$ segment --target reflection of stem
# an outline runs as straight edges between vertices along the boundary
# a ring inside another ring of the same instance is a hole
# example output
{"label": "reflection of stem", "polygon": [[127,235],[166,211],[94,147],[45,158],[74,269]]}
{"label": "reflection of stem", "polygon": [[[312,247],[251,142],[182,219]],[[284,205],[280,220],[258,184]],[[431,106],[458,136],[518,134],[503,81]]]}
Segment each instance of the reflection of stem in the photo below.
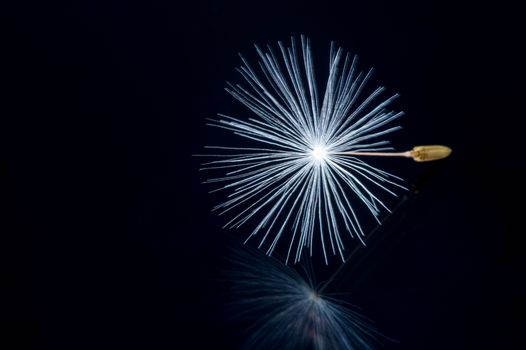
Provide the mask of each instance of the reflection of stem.
{"label": "reflection of stem", "polygon": [[[351,259],[356,253],[359,250],[365,246],[357,245],[346,258],[344,263],[339,266],[336,270],[323,285],[319,290],[317,294],[322,294],[325,289],[333,282],[338,275],[344,268]],[[410,195],[406,195],[392,210],[389,215],[388,215],[367,235],[366,240],[368,240],[381,228],[383,224],[391,218],[403,205],[406,201],[412,197]],[[414,192],[410,193],[413,194]]]}
{"label": "reflection of stem", "polygon": [[452,150],[449,147],[440,145],[428,145],[426,146],[416,146],[411,150],[404,152],[362,152],[358,151],[336,152],[334,154],[342,155],[361,156],[372,156],[395,157],[402,157],[411,158],[418,162],[432,161],[448,157],[451,153]]}

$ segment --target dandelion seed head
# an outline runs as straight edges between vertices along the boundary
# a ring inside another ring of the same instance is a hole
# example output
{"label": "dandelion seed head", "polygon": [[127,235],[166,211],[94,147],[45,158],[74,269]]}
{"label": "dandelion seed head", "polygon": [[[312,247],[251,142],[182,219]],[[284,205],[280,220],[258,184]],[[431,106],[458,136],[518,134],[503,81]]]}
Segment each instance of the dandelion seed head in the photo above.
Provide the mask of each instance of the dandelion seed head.
{"label": "dandelion seed head", "polygon": [[242,55],[242,65],[237,69],[244,83],[228,84],[226,91],[250,111],[248,119],[218,113],[219,119],[210,121],[209,125],[234,134],[238,145],[207,146],[215,151],[213,160],[204,164],[203,169],[222,171],[221,175],[208,179],[207,183],[219,184],[218,190],[229,192],[224,202],[213,208],[220,215],[230,216],[224,227],[236,229],[252,225],[248,240],[257,237],[259,247],[265,247],[268,256],[280,245],[286,250],[286,261],[298,262],[305,249],[312,255],[315,246],[320,248],[326,264],[330,254],[340,256],[343,261],[348,238],[356,238],[363,243],[364,231],[361,225],[364,208],[377,222],[383,210],[389,210],[378,191],[396,196],[395,187],[404,189],[399,178],[366,162],[358,157],[346,155],[350,152],[379,152],[392,150],[384,136],[399,129],[393,122],[404,113],[390,110],[390,105],[398,96],[383,97],[384,87],[369,88],[368,83],[373,71],[361,72],[357,66],[357,59],[334,45],[330,47],[328,76],[317,79],[309,40],[302,35],[299,46],[293,37],[289,48],[279,41],[277,50],[269,46],[267,52],[256,46],[259,60],[253,67]]}

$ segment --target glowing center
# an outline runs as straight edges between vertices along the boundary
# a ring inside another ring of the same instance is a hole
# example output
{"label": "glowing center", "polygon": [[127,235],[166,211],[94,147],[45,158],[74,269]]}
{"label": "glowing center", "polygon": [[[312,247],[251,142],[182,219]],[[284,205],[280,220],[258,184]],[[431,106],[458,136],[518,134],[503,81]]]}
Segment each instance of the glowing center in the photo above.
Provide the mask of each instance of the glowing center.
{"label": "glowing center", "polygon": [[312,290],[309,294],[309,300],[314,301],[312,302],[316,302],[320,301],[321,298],[320,298],[319,294],[313,291]]}
{"label": "glowing center", "polygon": [[326,151],[325,147],[321,146],[317,146],[312,149],[312,156],[316,161],[321,162],[325,160],[327,155],[327,151]]}

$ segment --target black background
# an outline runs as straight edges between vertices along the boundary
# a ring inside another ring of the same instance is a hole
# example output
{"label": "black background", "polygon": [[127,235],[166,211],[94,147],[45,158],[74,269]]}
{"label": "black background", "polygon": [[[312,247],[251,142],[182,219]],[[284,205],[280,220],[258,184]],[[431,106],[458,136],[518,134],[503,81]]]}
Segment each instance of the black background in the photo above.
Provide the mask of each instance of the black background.
{"label": "black background", "polygon": [[253,44],[272,44],[303,33],[312,39],[316,62],[326,62],[330,40],[359,55],[363,69],[374,65],[377,81],[402,95],[396,105],[407,113],[399,122],[405,129],[392,140],[399,150],[422,144],[445,143],[455,150],[448,160],[432,164],[415,164],[404,161],[382,163],[420,190],[397,215],[401,218],[381,233],[386,238],[353,266],[341,285],[382,332],[399,341],[383,345],[390,349],[511,349],[524,347],[520,329],[524,319],[523,218],[524,199],[523,110],[517,107],[525,101],[520,50],[524,43],[520,12],[502,2],[485,4],[448,1],[200,1],[186,2],[154,1],[127,1],[22,2],[14,8],[5,9],[2,79],[4,86],[1,121],[2,222],[9,276],[4,285],[18,287],[6,301],[14,312],[7,315],[10,348],[59,349],[141,348],[146,349],[235,349],[242,338],[241,332],[224,319],[222,289],[215,284],[230,236],[243,238],[246,233],[221,231],[223,220],[209,211],[222,197],[208,194],[196,155],[218,131],[205,127],[205,119],[236,105],[223,89],[226,80],[239,81],[233,69],[240,64],[238,51],[255,60]]}

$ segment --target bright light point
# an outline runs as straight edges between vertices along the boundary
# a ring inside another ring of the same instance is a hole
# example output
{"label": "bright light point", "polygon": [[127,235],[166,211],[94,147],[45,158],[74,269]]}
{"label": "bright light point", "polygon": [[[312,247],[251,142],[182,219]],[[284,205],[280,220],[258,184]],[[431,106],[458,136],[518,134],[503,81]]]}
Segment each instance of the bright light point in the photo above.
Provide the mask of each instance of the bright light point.
{"label": "bright light point", "polygon": [[321,146],[317,146],[312,149],[312,156],[316,161],[321,162],[325,160],[327,156],[327,152],[325,147]]}

